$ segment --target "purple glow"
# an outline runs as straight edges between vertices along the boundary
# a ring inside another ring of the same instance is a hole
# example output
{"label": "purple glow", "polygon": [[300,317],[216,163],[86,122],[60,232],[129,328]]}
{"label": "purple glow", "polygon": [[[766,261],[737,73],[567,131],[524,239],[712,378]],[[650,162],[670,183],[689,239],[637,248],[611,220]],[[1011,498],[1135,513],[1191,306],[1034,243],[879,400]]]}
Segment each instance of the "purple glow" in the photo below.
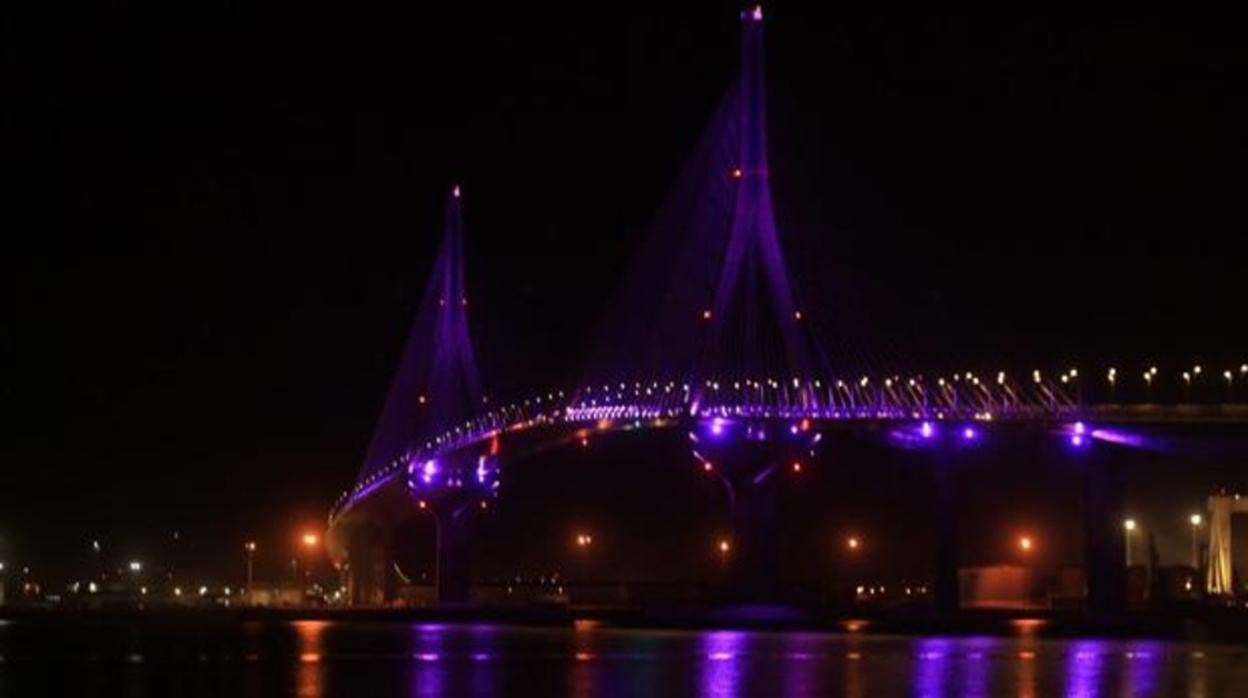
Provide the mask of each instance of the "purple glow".
{"label": "purple glow", "polygon": [[934,428],[931,422],[923,421],[920,428],[920,433],[923,438],[928,439],[932,438],[934,435]]}
{"label": "purple glow", "polygon": [[1136,448],[1142,448],[1146,446],[1146,441],[1143,436],[1110,429],[1093,429],[1090,434],[1092,438],[1114,444]]}
{"label": "purple glow", "polygon": [[431,483],[433,478],[438,473],[438,468],[435,460],[431,459],[425,462],[422,469],[422,479],[427,484]]}
{"label": "purple glow", "polygon": [[713,418],[711,426],[711,430],[712,434],[717,435],[721,435],[723,431],[723,419],[719,418]]}
{"label": "purple glow", "polygon": [[951,664],[950,655],[954,648],[953,640],[941,638],[919,640],[916,656],[918,660],[913,670],[915,676],[913,690],[913,694],[925,698],[935,698],[951,693],[950,676]]}
{"label": "purple glow", "polygon": [[1070,436],[1070,441],[1071,445],[1077,447],[1083,446],[1085,441],[1083,436],[1077,433]]}
{"label": "purple glow", "polygon": [[752,12],[752,19],[755,21],[761,21],[763,18],[763,11],[761,5],[756,5]]}
{"label": "purple glow", "polygon": [[1069,696],[1092,696],[1097,695],[1106,678],[1106,670],[1104,658],[1109,648],[1106,642],[1099,640],[1086,640],[1076,642],[1066,658],[1066,672],[1067,682],[1065,694]]}
{"label": "purple glow", "polygon": [[966,441],[972,441],[977,438],[978,434],[973,428],[969,427],[964,427],[962,434],[962,438]]}
{"label": "purple glow", "polygon": [[1073,427],[1074,433],[1078,435],[1082,435],[1086,433],[1086,425],[1081,421],[1079,421],[1074,423]]}
{"label": "purple glow", "polygon": [[698,686],[700,694],[705,695],[728,696],[737,695],[741,689],[743,656],[748,648],[749,637],[746,633],[734,631],[713,631],[702,634],[699,640],[705,659],[699,666]]}

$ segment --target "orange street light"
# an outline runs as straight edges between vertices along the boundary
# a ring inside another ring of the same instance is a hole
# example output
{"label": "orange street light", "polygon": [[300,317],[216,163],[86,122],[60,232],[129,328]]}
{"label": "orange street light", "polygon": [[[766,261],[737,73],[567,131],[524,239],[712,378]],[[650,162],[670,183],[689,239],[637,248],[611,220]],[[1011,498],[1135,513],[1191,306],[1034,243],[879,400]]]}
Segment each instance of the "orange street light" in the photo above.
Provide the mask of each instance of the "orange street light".
{"label": "orange street light", "polygon": [[317,546],[319,542],[319,537],[314,533],[305,533],[302,537],[302,542],[305,547],[311,548]]}
{"label": "orange street light", "polygon": [[1033,541],[1031,537],[1024,535],[1019,537],[1018,542],[1018,546],[1021,551],[1028,554],[1033,548]]}
{"label": "orange street light", "polygon": [[855,551],[860,548],[862,543],[860,539],[855,536],[851,536],[846,539],[846,547],[851,551]]}

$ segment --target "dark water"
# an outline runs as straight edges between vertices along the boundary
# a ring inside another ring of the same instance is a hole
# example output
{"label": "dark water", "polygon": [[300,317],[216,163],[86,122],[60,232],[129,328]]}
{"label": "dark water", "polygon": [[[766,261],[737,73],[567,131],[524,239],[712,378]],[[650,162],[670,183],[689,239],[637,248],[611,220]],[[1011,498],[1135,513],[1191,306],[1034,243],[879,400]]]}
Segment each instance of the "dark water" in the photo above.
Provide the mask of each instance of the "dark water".
{"label": "dark water", "polygon": [[428,623],[296,621],[147,621],[0,621],[0,696],[76,695],[179,696],[499,696],[824,696],[1248,696],[1248,647],[1174,643],[1150,640],[1051,640],[1024,632],[1012,637],[899,637],[778,632],[615,630],[581,624],[576,628],[521,628],[487,625],[445,625]]}

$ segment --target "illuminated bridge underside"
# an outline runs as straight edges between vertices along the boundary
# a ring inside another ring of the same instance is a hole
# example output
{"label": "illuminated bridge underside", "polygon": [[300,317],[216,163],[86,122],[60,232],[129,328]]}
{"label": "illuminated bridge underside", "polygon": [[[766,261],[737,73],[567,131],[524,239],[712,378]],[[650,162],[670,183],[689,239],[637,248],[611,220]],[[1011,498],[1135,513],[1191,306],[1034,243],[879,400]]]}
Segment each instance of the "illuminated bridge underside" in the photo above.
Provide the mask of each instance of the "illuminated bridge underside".
{"label": "illuminated bridge underside", "polygon": [[[834,429],[876,429],[895,446],[903,448],[927,445],[923,442],[946,432],[965,439],[1008,424],[1049,431],[1080,441],[1097,440],[1133,448],[1145,445],[1138,429],[1158,425],[1248,423],[1248,404],[1119,404],[1077,405],[1065,387],[1044,380],[1016,383],[1000,375],[989,382],[965,373],[956,379],[860,379],[852,384],[841,381],[781,382],[773,381],[707,382],[698,389],[676,382],[586,387],[569,396],[565,392],[551,393],[498,409],[451,429],[422,444],[412,446],[400,457],[367,475],[337,501],[330,517],[331,524],[343,524],[347,514],[368,500],[390,500],[380,494],[405,481],[424,464],[454,458],[459,454],[485,449],[489,445],[507,461],[520,459],[606,432],[674,428],[693,430],[697,423],[724,420],[748,422],[762,429],[810,431],[814,435]],[[410,507],[414,498],[405,491],[397,503]],[[1110,425],[1133,425],[1134,432],[1106,428]]]}

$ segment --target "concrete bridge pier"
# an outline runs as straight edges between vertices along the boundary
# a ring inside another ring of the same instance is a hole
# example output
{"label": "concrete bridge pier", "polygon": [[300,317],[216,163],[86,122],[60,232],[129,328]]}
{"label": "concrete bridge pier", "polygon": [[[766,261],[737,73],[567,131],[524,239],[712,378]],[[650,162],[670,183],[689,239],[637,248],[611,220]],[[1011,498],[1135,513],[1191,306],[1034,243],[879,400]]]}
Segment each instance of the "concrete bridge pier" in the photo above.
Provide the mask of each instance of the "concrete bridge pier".
{"label": "concrete bridge pier", "polygon": [[728,598],[734,602],[772,602],[781,600],[779,541],[777,535],[776,489],[772,480],[778,473],[755,469],[737,468],[731,476],[726,476],[732,491],[731,515],[733,532],[730,551],[723,553],[728,564]]}
{"label": "concrete bridge pier", "polygon": [[937,452],[930,461],[933,472],[936,522],[935,563],[933,586],[934,599],[937,612],[943,615],[955,615],[960,610],[960,596],[959,573],[960,555],[958,542],[960,510],[961,505],[954,459]]}
{"label": "concrete bridge pier", "polygon": [[350,536],[347,547],[347,558],[346,581],[348,601],[351,606],[381,606],[387,600],[386,581],[390,558],[385,534],[379,528],[368,526],[359,529]]}
{"label": "concrete bridge pier", "polygon": [[1115,615],[1124,613],[1127,608],[1127,571],[1125,565],[1125,478],[1122,465],[1113,458],[1102,453],[1098,458],[1085,458],[1085,548],[1084,563],[1087,587],[1087,605],[1090,612],[1099,615]]}
{"label": "concrete bridge pier", "polygon": [[471,505],[462,505],[437,516],[436,565],[436,597],[439,604],[464,604],[470,601],[471,575]]}

